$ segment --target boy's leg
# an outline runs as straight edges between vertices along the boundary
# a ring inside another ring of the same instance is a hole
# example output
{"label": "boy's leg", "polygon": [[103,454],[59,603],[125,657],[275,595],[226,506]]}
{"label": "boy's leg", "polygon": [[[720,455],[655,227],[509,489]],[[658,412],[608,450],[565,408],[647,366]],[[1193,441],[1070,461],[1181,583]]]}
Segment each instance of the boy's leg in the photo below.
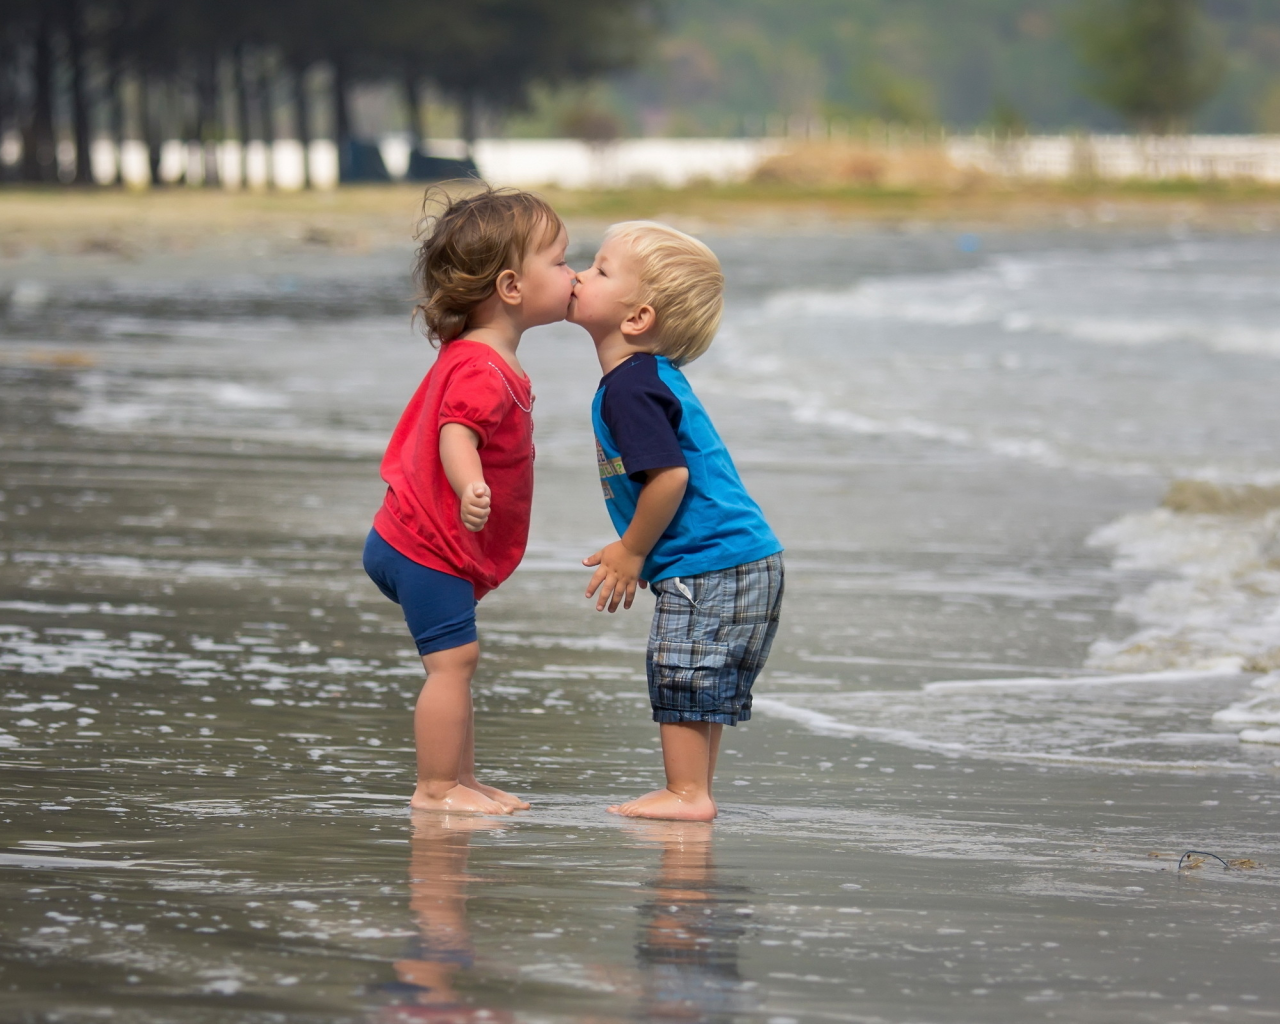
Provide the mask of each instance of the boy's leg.
{"label": "boy's leg", "polygon": [[712,820],[718,811],[710,793],[713,747],[718,748],[720,726],[704,722],[661,723],[660,729],[667,786],[632,801],[609,807],[609,811],[626,816],[686,820]]}
{"label": "boy's leg", "polygon": [[470,684],[478,661],[479,647],[475,642],[422,656],[428,676],[415,707],[414,728],[417,755],[418,781],[410,806],[418,809],[487,814],[507,814],[510,810],[497,801],[462,784],[459,775],[471,721],[472,709]]}
{"label": "boy's leg", "polygon": [[709,795],[712,790],[722,735],[724,726],[720,723],[711,723],[709,727],[709,743],[707,787]]}
{"label": "boy's leg", "polygon": [[530,803],[495,787],[480,783],[475,777],[474,714],[469,719],[462,757],[459,767],[459,781],[468,788],[476,791],[500,803],[509,811],[530,809]]}

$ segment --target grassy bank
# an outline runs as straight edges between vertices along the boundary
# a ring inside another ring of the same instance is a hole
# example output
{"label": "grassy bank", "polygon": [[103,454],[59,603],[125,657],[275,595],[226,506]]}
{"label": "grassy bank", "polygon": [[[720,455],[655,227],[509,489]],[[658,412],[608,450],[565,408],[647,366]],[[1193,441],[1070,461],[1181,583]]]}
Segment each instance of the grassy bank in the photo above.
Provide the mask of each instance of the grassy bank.
{"label": "grassy bank", "polygon": [[1116,220],[1222,223],[1222,219],[1251,225],[1261,216],[1280,225],[1280,188],[1245,184],[1187,181],[1136,183],[1071,182],[1058,185],[999,185],[982,181],[960,189],[927,187],[887,187],[852,184],[809,185],[767,181],[718,186],[698,185],[678,190],[649,188],[609,191],[548,192],[565,216],[606,219],[674,215],[707,219],[713,223],[780,221],[795,224],[841,220],[907,220],[1029,222],[1089,219],[1104,222]]}
{"label": "grassy bank", "polygon": [[[958,189],[752,182],[732,185],[697,185],[682,189],[644,188],[610,191],[543,190],[557,208],[584,231],[618,219],[651,218],[675,220],[697,229],[815,230],[865,221],[896,222],[992,223],[1010,225],[1149,225],[1165,223],[1238,230],[1280,229],[1280,188],[1239,184],[1190,182],[1000,186],[983,181]],[[177,188],[149,191],[0,188],[0,258],[17,259],[38,254],[99,254],[127,259],[143,252],[220,248],[255,239],[274,248],[330,247],[363,251],[407,242],[419,218],[423,187],[418,185],[346,187],[334,192],[231,192]]]}

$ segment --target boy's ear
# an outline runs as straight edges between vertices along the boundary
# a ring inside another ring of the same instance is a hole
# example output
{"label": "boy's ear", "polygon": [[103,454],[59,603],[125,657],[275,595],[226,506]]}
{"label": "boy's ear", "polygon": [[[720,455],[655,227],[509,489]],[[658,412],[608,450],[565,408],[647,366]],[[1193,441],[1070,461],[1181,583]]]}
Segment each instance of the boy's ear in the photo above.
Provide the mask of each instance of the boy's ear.
{"label": "boy's ear", "polygon": [[506,269],[501,272],[495,282],[495,293],[502,302],[509,305],[518,305],[522,298],[519,275],[511,269]]}
{"label": "boy's ear", "polygon": [[621,324],[621,333],[625,336],[637,339],[652,330],[656,324],[656,313],[652,306],[646,304],[635,308]]}

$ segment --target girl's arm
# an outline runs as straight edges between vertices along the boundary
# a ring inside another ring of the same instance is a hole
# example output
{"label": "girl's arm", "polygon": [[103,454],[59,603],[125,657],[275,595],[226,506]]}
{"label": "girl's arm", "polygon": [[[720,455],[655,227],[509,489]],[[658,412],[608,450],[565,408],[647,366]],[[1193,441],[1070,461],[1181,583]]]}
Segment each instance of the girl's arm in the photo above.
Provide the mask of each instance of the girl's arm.
{"label": "girl's arm", "polygon": [[589,598],[599,589],[596,610],[616,611],[620,603],[625,608],[631,608],[637,587],[645,585],[640,576],[645,559],[674,517],[684,496],[689,477],[688,468],[681,466],[650,470],[637,502],[636,512],[620,540],[583,560],[584,565],[597,567],[585,594]]}
{"label": "girl's arm", "polygon": [[439,453],[446,477],[460,502],[460,514],[464,527],[471,532],[478,532],[483,528],[490,514],[491,490],[485,482],[479,454],[480,437],[474,430],[460,423],[446,423],[441,427],[439,437]]}

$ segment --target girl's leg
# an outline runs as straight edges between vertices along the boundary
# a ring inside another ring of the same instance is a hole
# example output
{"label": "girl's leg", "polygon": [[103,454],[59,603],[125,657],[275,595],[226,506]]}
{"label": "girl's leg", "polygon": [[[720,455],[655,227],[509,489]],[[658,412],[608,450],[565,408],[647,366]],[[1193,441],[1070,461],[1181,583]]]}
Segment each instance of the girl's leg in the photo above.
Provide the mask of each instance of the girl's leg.
{"label": "girl's leg", "polygon": [[472,707],[470,685],[478,660],[478,643],[473,643],[422,656],[428,676],[415,707],[414,728],[417,754],[418,782],[410,805],[418,809],[487,814],[509,813],[508,807],[460,783],[460,769],[471,723]]}
{"label": "girl's leg", "polygon": [[711,774],[713,770],[713,733],[715,749],[718,753],[720,727],[706,722],[661,723],[660,729],[667,786],[635,800],[608,808],[611,812],[634,817],[692,820],[712,820],[716,815],[717,809],[710,792]]}
{"label": "girl's leg", "polygon": [[517,810],[528,810],[531,804],[498,788],[480,783],[475,775],[474,738],[474,715],[468,721],[467,733],[459,769],[459,781],[465,786],[498,802],[510,811]]}

